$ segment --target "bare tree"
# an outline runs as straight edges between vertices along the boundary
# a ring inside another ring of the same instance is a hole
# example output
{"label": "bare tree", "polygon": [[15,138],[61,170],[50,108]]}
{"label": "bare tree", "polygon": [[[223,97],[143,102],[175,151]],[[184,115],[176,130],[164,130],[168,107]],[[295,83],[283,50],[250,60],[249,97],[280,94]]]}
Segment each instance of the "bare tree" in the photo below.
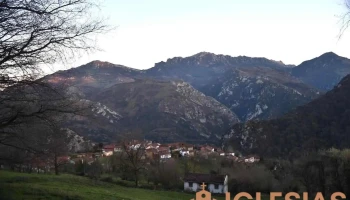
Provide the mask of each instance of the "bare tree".
{"label": "bare tree", "polygon": [[103,168],[99,160],[97,160],[95,161],[89,165],[87,165],[87,172],[88,176],[96,181],[99,180],[100,177],[103,172]]}
{"label": "bare tree", "polygon": [[52,131],[47,141],[48,141],[45,150],[47,152],[45,152],[48,157],[49,161],[53,164],[55,173],[57,176],[59,173],[59,168],[64,165],[69,161],[65,158],[68,155],[69,151],[69,144],[71,140],[70,136],[62,129],[58,127],[54,126],[51,130]]}
{"label": "bare tree", "polygon": [[37,75],[42,73],[42,65],[50,64],[74,58],[82,50],[87,51],[96,49],[93,38],[95,33],[100,33],[106,30],[106,26],[102,19],[91,18],[92,12],[96,6],[93,1],[85,0],[2,0],[0,3],[0,74],[8,74],[12,80],[32,80],[37,78]]}
{"label": "bare tree", "polygon": [[32,152],[37,152],[42,150],[40,145],[44,142],[40,139],[48,137],[44,133],[52,127],[59,121],[65,120],[74,115],[83,115],[86,110],[89,106],[87,103],[72,99],[71,100],[64,90],[41,84],[33,83],[35,84],[24,84],[26,85],[17,84],[0,93],[0,145],[17,148]]}
{"label": "bare tree", "polygon": [[82,107],[80,100],[69,98],[64,88],[45,83],[45,79],[38,79],[43,73],[43,68],[58,62],[65,63],[84,52],[90,52],[96,49],[94,35],[108,31],[103,19],[95,18],[93,12],[97,5],[91,0],[0,0],[0,91],[0,144],[28,151],[37,151],[38,145],[31,145],[38,135],[32,136],[28,135],[28,128],[45,123],[50,123],[49,117],[61,118],[77,112]]}
{"label": "bare tree", "polygon": [[346,30],[347,30],[350,24],[350,0],[344,0],[344,6],[346,10],[344,14],[342,15],[341,16],[341,26],[339,36],[339,38],[341,38]]}
{"label": "bare tree", "polygon": [[119,158],[121,162],[121,166],[124,170],[124,172],[131,172],[129,173],[131,174],[127,173],[127,174],[132,176],[134,180],[136,188],[138,186],[140,174],[141,174],[142,170],[144,170],[146,165],[145,146],[146,143],[144,141],[138,142],[134,141],[130,142],[124,141],[122,144],[122,148],[123,152],[120,154]]}
{"label": "bare tree", "polygon": [[153,182],[155,189],[159,183],[165,188],[168,189],[175,188],[179,183],[180,178],[177,168],[178,162],[174,159],[170,159],[166,161],[162,161],[161,159],[157,158],[152,160],[151,160],[150,164],[148,167],[148,175],[149,181]]}

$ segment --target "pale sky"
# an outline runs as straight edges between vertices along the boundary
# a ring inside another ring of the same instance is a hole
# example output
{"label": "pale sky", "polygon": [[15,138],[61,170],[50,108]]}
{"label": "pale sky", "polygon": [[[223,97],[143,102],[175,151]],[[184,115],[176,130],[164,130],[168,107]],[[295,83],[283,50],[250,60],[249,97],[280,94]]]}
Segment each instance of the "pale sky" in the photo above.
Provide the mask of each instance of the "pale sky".
{"label": "pale sky", "polygon": [[80,58],[65,68],[74,67],[84,64],[93,60],[100,60],[139,69],[145,69],[153,67],[155,63],[179,56],[186,57],[203,51],[234,56],[244,55],[254,57],[264,57],[275,60],[280,60],[287,64],[299,64],[303,61],[311,59],[331,50],[341,56],[350,58],[350,28],[339,41],[338,36],[341,26],[340,17],[346,10],[344,6],[344,0],[102,0],[101,14],[109,18],[108,23],[116,27],[115,30],[98,38],[98,46],[104,50]]}

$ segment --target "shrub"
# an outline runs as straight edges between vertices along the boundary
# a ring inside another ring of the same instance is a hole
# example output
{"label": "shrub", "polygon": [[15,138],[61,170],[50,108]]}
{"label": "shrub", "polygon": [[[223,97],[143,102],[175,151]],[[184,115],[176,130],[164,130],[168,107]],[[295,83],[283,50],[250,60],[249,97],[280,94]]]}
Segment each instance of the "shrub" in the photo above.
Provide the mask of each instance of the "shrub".
{"label": "shrub", "polygon": [[105,177],[104,177],[100,179],[101,181],[105,182],[114,183],[114,181],[113,177],[109,176]]}

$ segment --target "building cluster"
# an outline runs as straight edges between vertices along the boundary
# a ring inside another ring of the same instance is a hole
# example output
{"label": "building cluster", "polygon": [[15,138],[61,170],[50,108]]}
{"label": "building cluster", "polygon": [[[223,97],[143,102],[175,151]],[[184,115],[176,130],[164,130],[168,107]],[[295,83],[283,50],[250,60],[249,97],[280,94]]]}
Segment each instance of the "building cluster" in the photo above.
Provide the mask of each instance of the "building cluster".
{"label": "building cluster", "polygon": [[[159,159],[162,161],[166,161],[172,158],[175,159],[183,157],[197,157],[205,159],[219,157],[223,157],[234,162],[243,163],[252,163],[259,162],[260,158],[254,155],[246,156],[238,156],[233,152],[228,152],[214,146],[208,145],[195,145],[182,142],[163,144],[150,141],[141,141],[133,140],[127,143],[111,144],[106,144],[100,147],[93,152],[88,152],[72,154],[73,155],[59,156],[57,158],[57,164],[62,165],[68,163],[74,164],[78,163],[82,163],[91,164],[97,159],[101,157],[107,157],[118,154],[122,153],[124,151],[132,150],[136,150],[140,151],[141,159],[148,159],[150,160]],[[52,168],[54,162],[41,159],[35,158],[30,162],[30,166],[40,169]]]}
{"label": "building cluster", "polygon": [[233,152],[224,151],[220,148],[214,146],[208,145],[195,145],[182,142],[163,144],[150,141],[140,141],[134,140],[127,143],[117,144],[107,144],[102,147],[100,156],[104,156],[106,157],[114,155],[112,154],[120,153],[128,149],[139,149],[144,152],[145,158],[153,159],[157,158],[163,160],[171,158],[188,157],[196,157],[207,158],[217,156],[224,157],[235,162],[253,163],[261,161],[260,160],[259,156],[254,155],[244,156],[238,156]]}
{"label": "building cluster", "polygon": [[[73,164],[80,163],[90,165],[99,158],[104,157],[109,157],[115,155],[124,155],[121,153],[129,151],[129,152],[136,151],[141,155],[141,159],[147,159],[151,160],[158,159],[161,161],[167,162],[182,157],[198,157],[206,159],[211,158],[215,159],[219,157],[224,157],[225,159],[240,163],[252,163],[259,162],[260,158],[254,155],[248,156],[238,156],[233,152],[228,152],[214,146],[208,145],[195,145],[182,142],[163,144],[150,141],[142,141],[132,140],[132,141],[115,144],[106,144],[104,145],[100,144],[96,145],[93,152],[78,153],[67,156],[57,156],[56,165],[63,165],[69,163]],[[184,183],[184,191],[194,192],[199,191],[202,186],[206,185],[208,189],[211,193],[225,193],[227,190],[227,175],[186,173],[183,179]],[[35,158],[27,165],[22,165],[22,167],[26,167],[30,166],[32,171],[43,172],[48,172],[53,168],[54,162]]]}

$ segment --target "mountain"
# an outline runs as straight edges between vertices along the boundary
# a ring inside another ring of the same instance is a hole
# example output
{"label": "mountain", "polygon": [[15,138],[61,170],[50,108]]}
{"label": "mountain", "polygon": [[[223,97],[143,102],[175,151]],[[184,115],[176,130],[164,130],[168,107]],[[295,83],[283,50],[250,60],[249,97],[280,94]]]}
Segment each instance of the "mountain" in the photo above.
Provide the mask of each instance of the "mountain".
{"label": "mountain", "polygon": [[67,86],[73,86],[78,89],[77,91],[81,95],[89,97],[91,95],[102,89],[107,88],[116,84],[122,83],[133,82],[138,77],[142,77],[143,71],[131,68],[126,67],[121,65],[116,65],[111,63],[99,61],[93,61],[79,67],[68,69],[70,70],[63,70],[47,76],[42,79],[48,83],[55,84],[59,84]]}
{"label": "mountain", "polygon": [[281,70],[288,70],[289,66],[285,65],[279,61],[270,60],[265,58],[254,58],[243,56],[233,57],[226,55],[217,55],[212,53],[206,52],[201,52],[192,56],[183,58],[181,57],[176,57],[169,59],[165,62],[156,63],[154,67],[147,70],[146,74],[152,77],[167,79],[180,79],[189,83],[197,88],[203,87],[216,78],[221,76],[225,74],[227,70],[235,68],[241,68],[258,67],[264,67]]}
{"label": "mountain", "polygon": [[316,58],[306,61],[295,67],[291,71],[292,75],[298,78],[304,82],[320,90],[325,91],[331,90],[341,79],[350,73],[350,59],[343,57],[339,56],[332,52],[328,52]]}
{"label": "mountain", "polygon": [[262,121],[252,121],[235,125],[225,134],[225,146],[239,150],[245,153],[255,153],[269,157],[280,157],[278,156],[291,157],[298,156],[304,152],[333,147],[340,148],[350,148],[350,138],[349,134],[350,128],[350,74],[340,81],[338,85],[332,90],[323,95],[317,99],[305,105],[301,106],[278,119]]}
{"label": "mountain", "polygon": [[98,102],[105,105],[116,113],[119,118],[109,122],[115,125],[115,132],[124,133],[129,132],[134,129],[139,129],[146,138],[161,141],[186,141],[193,142],[218,141],[221,137],[221,133],[228,129],[232,124],[239,122],[237,116],[224,106],[211,97],[208,97],[195,89],[187,83],[183,82],[174,82],[139,79],[134,82],[118,84],[101,91],[92,98],[93,101]]}
{"label": "mountain", "polygon": [[[266,120],[275,119],[317,98],[338,79],[346,74],[348,59],[340,57],[332,53],[327,53],[317,58],[305,62],[298,66],[287,65],[282,62],[268,59],[242,56],[234,57],[206,52],[201,52],[192,56],[171,58],[164,62],[156,63],[154,67],[147,70],[138,70],[106,62],[94,61],[82,66],[59,72],[46,76],[43,80],[52,84],[61,84],[67,86],[70,92],[91,105],[90,115],[95,117],[91,119],[78,117],[74,120],[67,123],[67,127],[76,132],[81,133],[94,141],[109,141],[128,132],[137,132],[148,138],[156,138],[163,141],[177,140],[198,141],[217,141],[225,130],[239,121],[246,122],[250,120]],[[246,124],[260,124],[254,121]],[[327,77],[324,82],[320,79]],[[318,69],[322,66],[322,71]]]}
{"label": "mountain", "polygon": [[143,70],[136,70],[122,66],[100,61],[93,61],[83,66],[56,73],[45,77],[44,80],[52,84],[60,84],[65,86],[82,101],[86,101],[91,107],[88,115],[94,117],[83,117],[79,116],[71,120],[66,123],[67,128],[88,138],[96,142],[106,142],[117,139],[131,133],[140,135],[145,138],[162,142],[183,141],[199,143],[204,142],[219,142],[222,133],[235,123],[239,122],[238,117],[229,109],[214,99],[205,95],[192,87],[190,84],[182,81],[165,81],[149,79]]}
{"label": "mountain", "polygon": [[183,80],[188,82],[200,91],[207,95],[211,96],[231,109],[243,121],[255,119],[269,119],[277,117],[294,108],[310,101],[318,96],[318,91],[291,76],[289,72],[293,66],[287,65],[279,61],[270,60],[265,58],[253,58],[244,56],[234,57],[223,55],[218,55],[206,52],[202,52],[186,58],[177,57],[158,63],[152,68],[145,72],[150,77],[166,80]]}
{"label": "mountain", "polygon": [[236,113],[242,121],[268,119],[272,119],[282,115],[298,106],[309,102],[318,96],[318,91],[295,79],[285,72],[263,67],[251,67],[249,68],[241,68],[228,70],[225,75],[213,81],[201,90],[206,94],[213,97]]}

